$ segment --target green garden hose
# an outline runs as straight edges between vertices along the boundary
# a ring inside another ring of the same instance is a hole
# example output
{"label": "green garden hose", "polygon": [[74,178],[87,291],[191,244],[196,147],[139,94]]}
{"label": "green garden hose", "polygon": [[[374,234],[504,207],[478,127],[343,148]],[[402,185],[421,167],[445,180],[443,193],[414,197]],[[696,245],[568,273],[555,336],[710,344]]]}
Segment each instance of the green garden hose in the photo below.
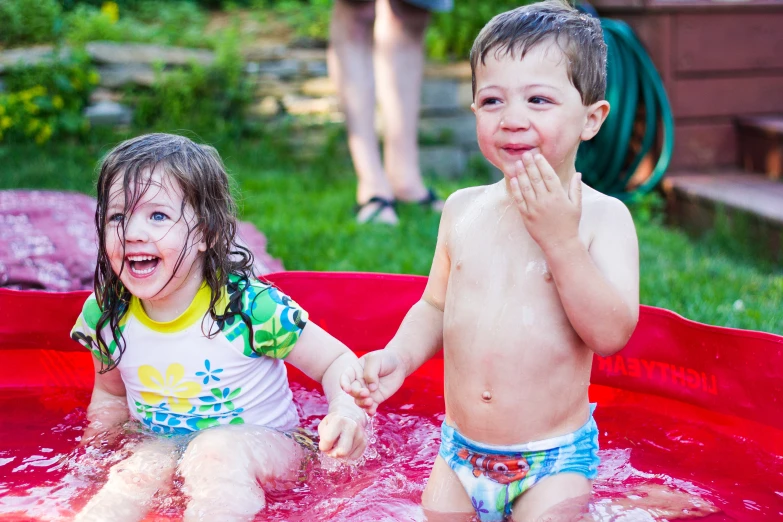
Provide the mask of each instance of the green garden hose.
{"label": "green garden hose", "polygon": [[[608,49],[606,98],[611,106],[610,113],[596,137],[580,146],[576,162],[577,170],[582,173],[583,180],[593,188],[626,201],[648,192],[658,184],[671,160],[674,141],[674,121],[669,102],[661,79],[645,49],[632,30],[625,22],[608,19],[600,19]],[[660,129],[662,138],[661,149],[653,169],[641,179],[635,174],[640,164],[653,148]],[[635,123],[643,123],[643,132],[640,143],[638,134],[634,136]]]}

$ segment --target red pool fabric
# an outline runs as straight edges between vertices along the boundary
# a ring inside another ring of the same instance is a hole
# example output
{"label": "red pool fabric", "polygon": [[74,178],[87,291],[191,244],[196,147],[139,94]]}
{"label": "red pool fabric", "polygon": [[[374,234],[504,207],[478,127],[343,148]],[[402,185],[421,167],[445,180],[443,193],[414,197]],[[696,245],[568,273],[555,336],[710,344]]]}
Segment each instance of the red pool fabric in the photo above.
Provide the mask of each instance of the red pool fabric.
{"label": "red pool fabric", "polygon": [[[642,305],[639,324],[629,344],[616,355],[606,358],[595,357],[591,383],[673,399],[718,412],[729,414],[783,430],[783,355],[783,337],[768,333],[716,327],[690,321],[668,310]],[[0,387],[66,386],[91,387],[93,376],[88,353],[67,336],[82,306],[87,292],[53,293],[0,289]],[[280,272],[265,276],[310,312],[310,318],[358,353],[383,347],[393,335],[408,309],[422,294],[427,279],[420,276],[360,273]],[[440,365],[429,365],[427,371],[439,371]]]}

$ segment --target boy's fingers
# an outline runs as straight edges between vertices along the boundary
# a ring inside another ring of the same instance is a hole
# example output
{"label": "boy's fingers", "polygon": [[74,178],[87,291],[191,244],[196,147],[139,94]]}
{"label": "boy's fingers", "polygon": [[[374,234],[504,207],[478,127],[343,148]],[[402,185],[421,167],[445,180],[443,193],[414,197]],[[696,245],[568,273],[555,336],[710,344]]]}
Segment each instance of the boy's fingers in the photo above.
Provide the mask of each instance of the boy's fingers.
{"label": "boy's fingers", "polygon": [[526,173],[516,178],[519,186],[520,192],[526,204],[528,209],[530,205],[536,201],[537,195],[534,189],[531,184],[531,181],[527,173]]}
{"label": "boy's fingers", "polygon": [[510,185],[513,198],[524,213],[528,212],[527,204],[523,195],[517,178],[512,178],[510,181]]}
{"label": "boy's fingers", "polygon": [[542,154],[536,154],[534,157],[534,163],[541,175],[544,184],[549,191],[557,190],[558,187],[562,187],[557,174]]}
{"label": "boy's fingers", "polygon": [[531,187],[538,197],[549,189],[544,183],[541,177],[541,174],[532,155],[527,151],[523,156],[523,161],[527,177],[529,178]]}

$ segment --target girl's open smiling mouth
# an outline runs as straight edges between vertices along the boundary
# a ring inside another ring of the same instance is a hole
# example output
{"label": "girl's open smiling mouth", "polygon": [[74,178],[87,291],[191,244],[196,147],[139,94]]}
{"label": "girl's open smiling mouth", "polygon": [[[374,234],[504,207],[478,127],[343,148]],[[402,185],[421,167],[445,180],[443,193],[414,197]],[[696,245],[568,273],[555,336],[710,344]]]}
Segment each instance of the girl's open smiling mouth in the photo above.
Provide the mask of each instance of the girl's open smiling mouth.
{"label": "girl's open smiling mouth", "polygon": [[154,272],[158,265],[160,260],[157,256],[149,255],[130,255],[126,256],[126,261],[129,271],[134,277],[141,278],[148,277]]}

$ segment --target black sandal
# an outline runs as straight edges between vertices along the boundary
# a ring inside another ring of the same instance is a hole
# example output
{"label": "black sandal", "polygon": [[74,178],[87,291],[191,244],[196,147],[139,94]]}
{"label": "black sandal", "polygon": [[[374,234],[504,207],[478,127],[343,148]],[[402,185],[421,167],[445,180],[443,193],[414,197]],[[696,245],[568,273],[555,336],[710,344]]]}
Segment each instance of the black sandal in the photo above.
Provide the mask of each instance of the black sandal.
{"label": "black sandal", "polygon": [[[401,203],[417,204],[423,207],[438,211],[442,210],[443,199],[442,201],[431,187],[427,187],[427,196],[421,199],[417,200],[406,201],[400,200]],[[436,204],[440,204],[440,208],[436,209],[432,207]]]}
{"label": "black sandal", "polygon": [[373,223],[383,210],[387,208],[390,208],[396,212],[396,201],[392,199],[389,199],[378,196],[371,197],[367,202],[360,204],[355,204],[354,211],[357,215],[364,209],[371,205],[377,205],[377,208],[364,220],[360,223]]}

